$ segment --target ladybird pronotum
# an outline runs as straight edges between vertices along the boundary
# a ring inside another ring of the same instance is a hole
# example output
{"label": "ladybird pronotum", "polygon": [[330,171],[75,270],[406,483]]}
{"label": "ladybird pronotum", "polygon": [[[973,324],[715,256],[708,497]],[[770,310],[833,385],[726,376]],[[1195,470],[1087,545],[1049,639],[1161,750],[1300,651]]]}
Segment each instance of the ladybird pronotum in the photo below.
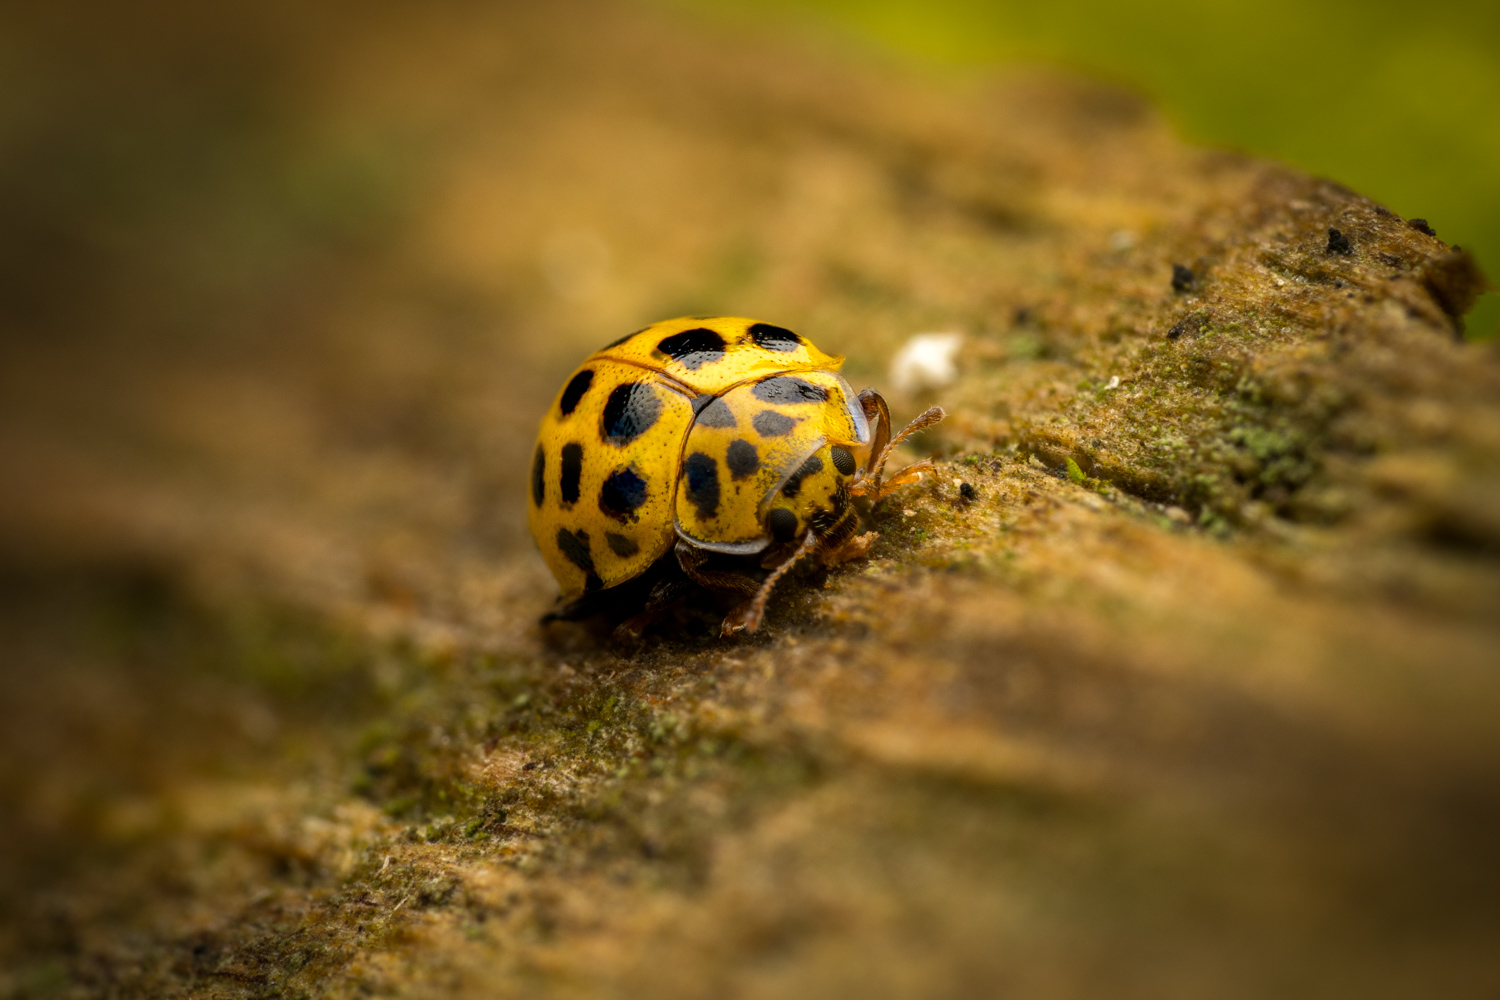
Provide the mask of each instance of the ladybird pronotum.
{"label": "ladybird pronotum", "polygon": [[[877,536],[862,527],[853,498],[866,495],[876,502],[899,485],[916,481],[931,464],[922,461],[882,484],[883,465],[892,447],[908,435],[943,418],[941,408],[930,409],[892,439],[886,401],[871,388],[856,395],[839,372],[843,358],[825,354],[790,330],[742,317],[668,319],[616,341],[591,355],[565,382],[541,424],[529,476],[529,525],[570,609],[588,606],[587,598],[633,580],[664,559],[676,565],[688,581],[745,598],[724,621],[722,633],[757,630],[772,586],[801,558],[832,565],[864,555]],[[649,604],[630,626],[636,631],[662,609]],[[674,594],[670,586],[652,598],[660,604]]]}

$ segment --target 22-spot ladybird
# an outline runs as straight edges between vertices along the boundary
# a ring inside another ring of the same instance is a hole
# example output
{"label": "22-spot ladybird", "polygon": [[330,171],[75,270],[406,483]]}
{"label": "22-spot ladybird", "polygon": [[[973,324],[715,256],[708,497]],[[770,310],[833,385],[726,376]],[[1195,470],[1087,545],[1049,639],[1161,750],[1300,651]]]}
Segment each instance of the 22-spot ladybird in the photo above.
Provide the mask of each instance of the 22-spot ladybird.
{"label": "22-spot ladybird", "polygon": [[742,317],[666,320],[614,342],[593,354],[569,377],[542,422],[529,475],[529,526],[568,603],[549,618],[579,618],[601,605],[598,597],[653,573],[641,612],[621,627],[637,633],[695,584],[743,598],[723,621],[722,634],[758,629],[772,587],[796,562],[807,557],[830,566],[865,555],[878,535],[864,530],[854,497],[877,501],[932,468],[922,461],[882,483],[883,466],[892,448],[909,435],[944,418],[942,408],[932,407],[892,438],[887,402],[872,388],[856,394],[839,372],[843,358],[830,356],[790,330]]}

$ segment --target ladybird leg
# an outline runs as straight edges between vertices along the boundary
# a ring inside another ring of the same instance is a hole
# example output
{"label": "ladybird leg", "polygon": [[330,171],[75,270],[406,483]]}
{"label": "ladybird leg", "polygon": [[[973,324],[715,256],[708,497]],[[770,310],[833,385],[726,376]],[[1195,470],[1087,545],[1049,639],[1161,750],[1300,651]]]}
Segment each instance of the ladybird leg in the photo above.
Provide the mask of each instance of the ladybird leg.
{"label": "ladybird leg", "polygon": [[880,454],[874,470],[877,493],[885,464],[891,452],[910,436],[944,419],[947,413],[939,406],[934,406],[925,411],[913,420],[888,443]]}
{"label": "ladybird leg", "polygon": [[638,640],[645,630],[661,618],[665,612],[684,597],[692,583],[688,578],[676,577],[659,581],[652,589],[641,612],[623,621],[614,629],[613,636],[618,641],[629,641]]}
{"label": "ladybird leg", "polygon": [[879,537],[879,532],[869,531],[850,537],[836,547],[825,551],[821,557],[822,564],[830,567],[864,557]]}
{"label": "ladybird leg", "polygon": [[680,566],[692,581],[708,589],[740,594],[747,598],[725,617],[721,627],[721,636],[727,636],[744,627],[742,623],[762,587],[756,580],[745,574],[726,571],[704,570],[702,566],[709,556],[703,551],[680,541],[674,550]]}
{"label": "ladybird leg", "polygon": [[877,501],[890,493],[890,489],[883,489],[881,481],[885,464],[891,452],[911,435],[944,419],[947,413],[939,406],[934,406],[925,411],[911,422],[885,446],[878,456],[867,479],[851,486],[851,493],[858,495],[872,494]]}
{"label": "ladybird leg", "polygon": [[749,597],[756,594],[760,586],[758,581],[746,574],[721,570],[706,570],[702,568],[704,562],[709,558],[709,554],[684,542],[678,542],[675,552],[679,565],[692,581],[708,589],[736,593]]}
{"label": "ladybird leg", "polygon": [[843,514],[830,526],[815,525],[819,540],[818,559],[823,566],[831,567],[864,555],[878,537],[878,533],[868,532],[861,534],[862,524],[860,516],[853,507],[845,506]]}
{"label": "ladybird leg", "polygon": [[878,502],[904,486],[919,482],[924,475],[933,471],[933,465],[931,459],[926,459],[912,464],[885,482],[874,496],[872,502]]}
{"label": "ladybird leg", "polygon": [[565,602],[553,610],[543,614],[537,622],[541,625],[546,625],[556,621],[570,622],[582,620],[596,613],[601,605],[598,591],[588,593]]}
{"label": "ladybird leg", "polygon": [[881,394],[873,388],[866,388],[859,393],[857,397],[866,418],[872,429],[872,438],[870,450],[871,466],[864,471],[868,472],[873,468],[873,460],[883,454],[889,441],[891,420],[888,405]]}
{"label": "ladybird leg", "polygon": [[810,529],[797,550],[768,576],[751,601],[727,616],[723,624],[721,634],[727,636],[741,629],[752,633],[758,630],[771,592],[777,582],[799,561],[814,551],[818,544],[817,534]]}

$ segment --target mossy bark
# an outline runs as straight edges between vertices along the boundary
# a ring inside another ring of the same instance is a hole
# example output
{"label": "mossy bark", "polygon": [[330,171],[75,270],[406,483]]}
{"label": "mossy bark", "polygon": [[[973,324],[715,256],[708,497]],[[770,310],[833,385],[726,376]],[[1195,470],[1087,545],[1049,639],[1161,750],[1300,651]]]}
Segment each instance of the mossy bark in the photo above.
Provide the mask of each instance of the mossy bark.
{"label": "mossy bark", "polygon": [[[1351,191],[1251,157],[1186,148],[1143,103],[1105,87],[1047,74],[940,84],[628,5],[364,10],[318,19],[276,8],[162,16],[157,36],[117,52],[106,12],[94,40],[38,15],[24,29],[74,80],[41,117],[12,116],[8,198],[32,296],[8,314],[0,416],[7,692],[0,759],[5,900],[0,987],[12,995],[1289,996],[1486,996],[1495,993],[1500,790],[1500,356],[1461,338],[1461,316],[1484,281],[1466,254]],[[579,357],[648,321],[695,312],[761,315],[844,355],[855,386],[885,383],[884,364],[913,332],[963,332],[957,383],[895,404],[907,416],[936,399],[951,417],[918,443],[939,472],[877,511],[873,558],[786,584],[759,636],[723,642],[693,613],[623,647],[602,623],[537,625],[556,591],[524,531],[525,467],[541,410]],[[131,181],[113,194],[43,198],[73,161]],[[202,63],[207,37],[231,40],[232,58]]]}

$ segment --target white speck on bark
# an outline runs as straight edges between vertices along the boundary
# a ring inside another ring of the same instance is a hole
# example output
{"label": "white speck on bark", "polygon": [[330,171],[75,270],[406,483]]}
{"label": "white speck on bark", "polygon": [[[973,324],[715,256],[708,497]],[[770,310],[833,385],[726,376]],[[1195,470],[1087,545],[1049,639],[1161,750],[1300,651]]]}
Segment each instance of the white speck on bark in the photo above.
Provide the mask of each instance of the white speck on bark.
{"label": "white speck on bark", "polygon": [[890,368],[890,379],[894,388],[903,392],[942,388],[954,382],[958,375],[955,356],[962,341],[962,334],[950,332],[916,334],[909,339],[893,358]]}

